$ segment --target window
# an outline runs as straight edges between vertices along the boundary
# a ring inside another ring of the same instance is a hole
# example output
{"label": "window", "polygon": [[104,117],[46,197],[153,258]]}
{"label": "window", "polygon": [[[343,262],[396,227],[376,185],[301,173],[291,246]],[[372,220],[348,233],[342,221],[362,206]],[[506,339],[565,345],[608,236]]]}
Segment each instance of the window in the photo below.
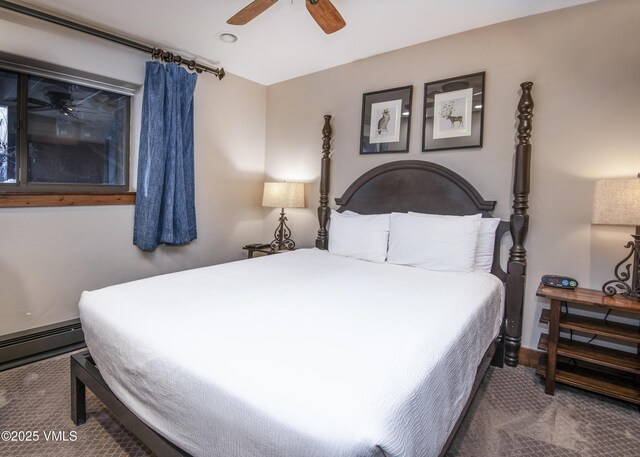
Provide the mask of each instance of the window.
{"label": "window", "polygon": [[17,75],[3,72],[0,71],[0,183],[16,183],[17,171],[16,153],[17,133],[17,108],[16,97],[18,89],[18,79]]}
{"label": "window", "polygon": [[130,96],[102,89],[45,77],[0,70],[0,192],[77,192],[128,191],[129,151],[129,124]]}

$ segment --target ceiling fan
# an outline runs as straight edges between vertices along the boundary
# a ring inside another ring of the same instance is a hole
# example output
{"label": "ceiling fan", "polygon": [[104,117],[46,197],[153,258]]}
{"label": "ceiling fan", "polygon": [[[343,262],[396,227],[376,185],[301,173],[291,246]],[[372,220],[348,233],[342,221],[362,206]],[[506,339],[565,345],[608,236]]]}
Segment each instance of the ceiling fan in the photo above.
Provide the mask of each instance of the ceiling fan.
{"label": "ceiling fan", "polygon": [[[331,34],[343,28],[347,24],[330,0],[305,0],[307,9],[315,21],[326,34]],[[255,18],[277,2],[279,0],[255,0],[229,19],[227,23],[233,25],[244,25]]]}
{"label": "ceiling fan", "polygon": [[38,90],[34,90],[34,95],[28,98],[28,111],[53,112],[79,120],[78,114],[83,113],[96,113],[96,109],[84,103],[91,97],[83,98],[81,93],[73,90],[69,87],[61,87],[54,85],[49,85]]}
{"label": "ceiling fan", "polygon": [[77,88],[65,87],[61,87],[54,85],[48,85],[35,92],[33,96],[28,98],[28,111],[54,112],[66,116],[78,119],[84,114],[90,115],[93,120],[99,117],[111,118],[112,114],[122,108],[119,104],[121,97],[117,98],[110,97],[100,91],[84,91]]}
{"label": "ceiling fan", "polygon": [[48,90],[44,92],[44,100],[29,97],[29,111],[45,111],[54,110],[66,116],[78,117],[75,112],[76,108],[74,101],[69,93],[56,90]]}

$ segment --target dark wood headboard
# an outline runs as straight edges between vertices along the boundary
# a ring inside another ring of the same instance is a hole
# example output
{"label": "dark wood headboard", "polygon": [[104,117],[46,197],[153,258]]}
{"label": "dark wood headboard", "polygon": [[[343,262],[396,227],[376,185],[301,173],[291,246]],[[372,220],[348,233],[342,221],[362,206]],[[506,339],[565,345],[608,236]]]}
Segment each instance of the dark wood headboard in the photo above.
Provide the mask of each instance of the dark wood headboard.
{"label": "dark wood headboard", "polygon": [[[363,214],[374,214],[411,211],[434,214],[465,215],[481,213],[488,218],[495,207],[495,201],[486,201],[470,183],[456,173],[440,165],[420,160],[403,160],[388,163],[374,168],[361,176],[351,184],[342,196],[336,199],[340,212],[348,210]],[[502,221],[497,229],[492,272],[504,282],[506,291],[505,316],[505,362],[512,367],[517,365],[522,329],[522,319],[526,266],[526,251],[524,244],[528,229],[529,217],[527,213],[530,184],[531,132],[532,128],[533,102],[531,95],[532,82],[521,83],[522,94],[518,104],[518,119],[516,152],[513,185],[513,210],[509,223]],[[328,249],[328,234],[327,227],[330,211],[328,198],[330,178],[331,127],[330,122],[331,116],[326,115],[323,130],[323,146],[320,191],[320,204],[318,211],[320,227],[316,241],[316,248]],[[510,250],[507,273],[500,266],[500,240],[507,231],[511,233],[513,244]]]}
{"label": "dark wood headboard", "polygon": [[[339,206],[338,212],[349,210],[362,214],[381,214],[395,212],[416,212],[430,214],[459,215],[471,215],[479,213],[489,218],[497,202],[485,200],[472,185],[458,174],[447,168],[434,163],[416,160],[402,160],[381,165],[370,170],[355,181],[336,202]],[[506,274],[500,264],[500,242],[502,237],[509,229],[509,222],[502,221],[496,229],[492,273],[506,283]]]}
{"label": "dark wood headboard", "polygon": [[475,188],[461,176],[447,168],[434,163],[417,160],[402,160],[384,164],[369,171],[357,179],[336,202],[340,206],[339,211],[349,210],[363,214],[399,212],[413,211],[432,214],[463,215],[482,213],[488,216],[493,210],[497,202],[484,200]]}

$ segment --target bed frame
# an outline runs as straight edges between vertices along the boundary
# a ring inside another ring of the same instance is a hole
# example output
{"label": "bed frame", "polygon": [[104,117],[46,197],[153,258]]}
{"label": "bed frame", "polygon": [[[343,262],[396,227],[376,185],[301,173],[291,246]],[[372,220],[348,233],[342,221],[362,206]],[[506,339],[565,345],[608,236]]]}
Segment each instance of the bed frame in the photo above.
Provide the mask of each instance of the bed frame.
{"label": "bed frame", "polygon": [[[487,349],[477,371],[471,394],[440,455],[445,454],[461,423],[490,364],[502,366],[503,359],[510,366],[517,366],[521,338],[526,259],[524,244],[528,228],[528,198],[530,182],[531,137],[533,104],[531,96],[532,82],[524,82],[518,108],[518,128],[513,186],[513,210],[509,223],[502,221],[497,228],[492,273],[504,282],[506,291],[505,317],[500,335]],[[357,179],[336,202],[340,212],[349,210],[364,214],[412,211],[426,213],[460,215],[482,213],[483,217],[489,217],[497,202],[484,200],[474,187],[462,177],[443,166],[423,161],[408,160],[388,163],[374,168]],[[106,384],[89,352],[85,351],[71,356],[71,417],[76,426],[86,422],[86,387],[90,389],[122,424],[158,456],[190,456],[149,427],[121,402]],[[330,115],[324,117],[320,191],[320,204],[318,211],[320,227],[316,241],[316,247],[327,250],[328,238],[331,136]],[[506,273],[500,266],[500,239],[509,230],[513,240]]]}

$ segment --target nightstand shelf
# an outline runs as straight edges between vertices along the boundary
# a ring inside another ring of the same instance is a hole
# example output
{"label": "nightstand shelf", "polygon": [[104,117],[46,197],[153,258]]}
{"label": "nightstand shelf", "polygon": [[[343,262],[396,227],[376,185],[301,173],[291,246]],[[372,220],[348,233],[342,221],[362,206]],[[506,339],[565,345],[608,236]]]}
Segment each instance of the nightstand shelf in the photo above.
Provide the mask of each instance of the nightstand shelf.
{"label": "nightstand shelf", "polygon": [[[559,337],[557,347],[557,354],[571,359],[580,360],[601,366],[607,367],[635,374],[640,374],[640,357],[631,353],[571,340]],[[542,334],[538,344],[538,349],[547,352],[548,348],[548,334]]]}
{"label": "nightstand shelf", "polygon": [[[631,375],[620,375],[619,373],[607,372],[600,367],[588,364],[583,364],[579,366],[572,364],[565,358],[559,358],[555,374],[555,378],[558,382],[587,390],[636,404],[640,404],[640,388],[634,386],[635,378]],[[546,378],[547,362],[547,356],[540,357],[536,373]]]}
{"label": "nightstand shelf", "polygon": [[[578,331],[610,337],[621,340],[640,344],[640,328],[636,326],[587,317],[577,315],[567,316],[561,314],[559,324],[561,329]],[[541,323],[549,324],[550,316],[550,309],[543,309],[540,319]]]}
{"label": "nightstand shelf", "polygon": [[[556,381],[610,396],[640,405],[640,325],[633,325],[578,315],[569,311],[571,306],[577,304],[604,313],[613,310],[620,310],[640,316],[640,302],[617,296],[610,297],[599,291],[578,288],[574,290],[560,289],[545,287],[541,284],[538,289],[537,296],[550,299],[551,307],[542,311],[539,322],[549,324],[549,332],[540,336],[538,348],[547,353],[538,363],[537,373],[545,378],[545,393],[554,395]],[[623,351],[559,336],[561,330],[599,336],[635,347],[635,352]],[[561,312],[562,307],[566,307],[566,312]]]}

